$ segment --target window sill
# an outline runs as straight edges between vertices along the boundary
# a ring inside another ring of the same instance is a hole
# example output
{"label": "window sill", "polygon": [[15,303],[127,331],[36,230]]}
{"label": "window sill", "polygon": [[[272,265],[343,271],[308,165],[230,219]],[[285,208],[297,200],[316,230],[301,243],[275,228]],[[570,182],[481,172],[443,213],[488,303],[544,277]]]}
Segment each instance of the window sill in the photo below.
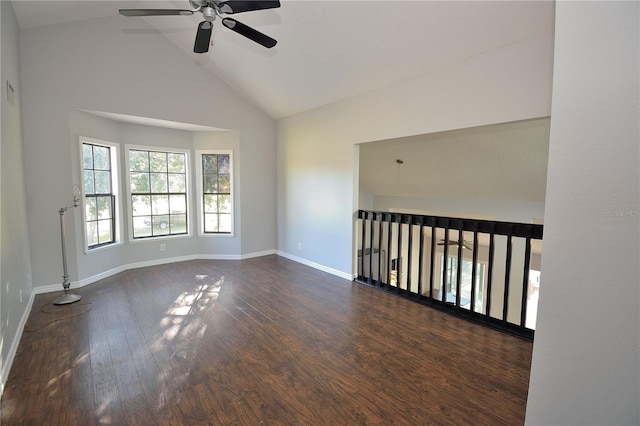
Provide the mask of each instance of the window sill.
{"label": "window sill", "polygon": [[90,249],[86,247],[84,249],[84,255],[88,255],[100,252],[111,249],[122,245],[125,244],[121,241],[105,245]]}

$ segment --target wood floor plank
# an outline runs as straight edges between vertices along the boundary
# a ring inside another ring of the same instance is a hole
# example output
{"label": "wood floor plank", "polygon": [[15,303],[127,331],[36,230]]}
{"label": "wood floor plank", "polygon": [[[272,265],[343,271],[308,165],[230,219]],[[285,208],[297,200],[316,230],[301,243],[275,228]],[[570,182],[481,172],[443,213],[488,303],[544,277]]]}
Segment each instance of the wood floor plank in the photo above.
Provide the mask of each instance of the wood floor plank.
{"label": "wood floor plank", "polygon": [[78,290],[86,306],[72,305],[59,312],[49,306],[53,295],[37,295],[29,321],[30,332],[24,333],[2,397],[1,424],[130,425],[262,425],[373,425],[404,424],[462,425],[467,424],[518,425],[524,422],[532,344],[360,284],[349,282],[276,255],[238,261],[196,260],[125,271]]}

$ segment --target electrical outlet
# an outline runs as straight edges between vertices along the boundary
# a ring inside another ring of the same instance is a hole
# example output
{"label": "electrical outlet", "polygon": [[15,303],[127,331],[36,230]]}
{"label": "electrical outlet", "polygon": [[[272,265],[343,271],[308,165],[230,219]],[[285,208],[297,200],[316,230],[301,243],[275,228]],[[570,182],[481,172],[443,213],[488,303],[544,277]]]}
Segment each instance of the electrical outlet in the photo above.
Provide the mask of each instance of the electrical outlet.
{"label": "electrical outlet", "polygon": [[166,249],[166,245],[164,244],[160,244],[160,251],[165,251]]}
{"label": "electrical outlet", "polygon": [[298,250],[301,251],[302,249],[302,243],[298,243]]}

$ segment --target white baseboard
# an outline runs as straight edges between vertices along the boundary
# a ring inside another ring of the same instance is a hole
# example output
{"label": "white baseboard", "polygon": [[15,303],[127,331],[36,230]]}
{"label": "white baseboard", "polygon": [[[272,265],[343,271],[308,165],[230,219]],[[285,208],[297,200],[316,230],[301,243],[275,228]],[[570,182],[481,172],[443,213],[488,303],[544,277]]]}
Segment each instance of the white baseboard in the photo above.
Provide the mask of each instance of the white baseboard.
{"label": "white baseboard", "polygon": [[288,259],[322,271],[339,277],[347,280],[352,281],[352,274],[343,272],[311,261],[298,257],[282,251],[278,250],[276,254],[280,256],[284,257]]}
{"label": "white baseboard", "polygon": [[25,327],[32,308],[35,297],[35,292],[32,291],[24,311],[17,329],[16,334],[12,340],[12,343],[6,358],[2,364],[2,370],[0,373],[0,399],[2,396],[3,392],[14,359]]}
{"label": "white baseboard", "polygon": [[[78,281],[73,281],[69,284],[71,289],[80,288],[116,274],[127,270],[185,261],[202,259],[209,260],[241,260],[277,254],[275,249],[258,252],[239,255],[229,255],[207,254],[190,255],[168,258],[149,260],[151,261],[138,262],[120,266],[83,279]],[[62,291],[61,283],[53,284],[34,287],[33,293],[38,294],[42,294],[59,291]]]}
{"label": "white baseboard", "polygon": [[[127,270],[191,260],[203,259],[210,260],[242,260],[271,255],[275,254],[284,257],[288,259],[339,277],[351,281],[355,278],[352,274],[347,273],[301,258],[279,250],[266,250],[266,251],[250,253],[241,255],[217,255],[213,254],[193,255],[151,260],[123,265],[112,269],[78,281],[73,281],[69,284],[71,289],[80,288],[116,274]],[[60,283],[34,287],[33,293],[38,294],[43,294],[62,290]]]}
{"label": "white baseboard", "polygon": [[272,250],[261,251],[263,252],[258,252],[242,255],[241,259],[243,260],[253,258],[260,257],[277,254],[277,253],[275,249],[270,249]]}
{"label": "white baseboard", "polygon": [[192,260],[200,259],[205,260],[241,260],[243,256],[239,255],[201,255],[197,256],[194,256]]}
{"label": "white baseboard", "polygon": [[276,249],[271,249],[273,250],[268,250],[264,251],[251,253],[240,255],[205,255],[197,256],[196,259],[220,260],[242,260],[272,255],[276,254]]}

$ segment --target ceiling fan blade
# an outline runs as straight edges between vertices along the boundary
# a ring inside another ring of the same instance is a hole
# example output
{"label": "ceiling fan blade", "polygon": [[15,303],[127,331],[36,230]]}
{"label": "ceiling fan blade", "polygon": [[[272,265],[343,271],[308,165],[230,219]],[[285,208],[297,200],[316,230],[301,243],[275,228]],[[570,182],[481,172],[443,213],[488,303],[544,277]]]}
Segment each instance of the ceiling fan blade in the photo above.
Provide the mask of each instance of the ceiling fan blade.
{"label": "ceiling fan blade", "polygon": [[280,8],[280,0],[250,1],[242,1],[230,0],[219,3],[220,12],[227,14],[231,14],[251,11],[275,8]]}
{"label": "ceiling fan blade", "polygon": [[208,52],[209,48],[212,31],[213,23],[209,21],[203,21],[199,24],[196,36],[194,46],[194,53],[203,53]]}
{"label": "ceiling fan blade", "polygon": [[[437,245],[442,246],[446,244],[447,245],[453,245],[458,246],[460,243],[458,241],[454,240],[447,240],[446,243],[444,239],[441,239],[440,242],[437,243]],[[472,250],[472,249],[465,240],[464,242],[463,240],[462,246],[463,248],[468,250]]]}
{"label": "ceiling fan blade", "polygon": [[267,48],[271,48],[278,44],[276,40],[246,25],[231,18],[224,18],[222,21],[223,25],[232,30]]}
{"label": "ceiling fan blade", "polygon": [[119,12],[121,15],[129,17],[150,16],[160,16],[179,15],[188,16],[193,15],[194,11],[192,10],[170,9],[120,9]]}

